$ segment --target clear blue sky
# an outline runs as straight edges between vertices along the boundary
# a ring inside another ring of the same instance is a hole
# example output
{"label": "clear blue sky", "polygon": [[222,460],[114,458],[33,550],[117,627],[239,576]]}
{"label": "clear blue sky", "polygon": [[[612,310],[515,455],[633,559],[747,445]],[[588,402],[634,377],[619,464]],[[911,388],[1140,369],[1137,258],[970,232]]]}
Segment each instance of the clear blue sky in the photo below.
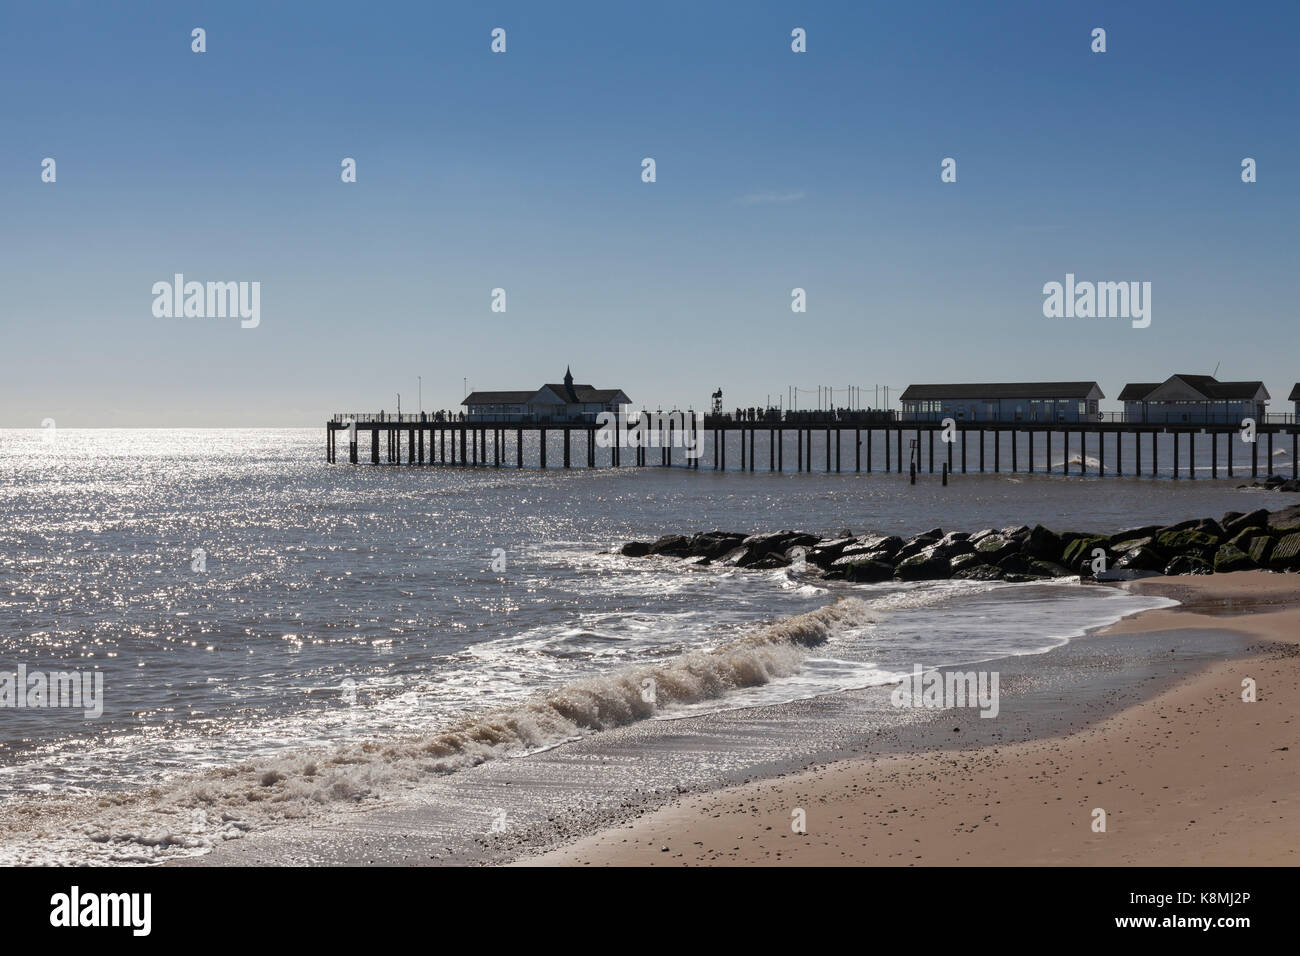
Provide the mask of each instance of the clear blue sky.
{"label": "clear blue sky", "polygon": [[[579,382],[624,389],[639,404],[705,403],[719,385],[730,408],[785,396],[787,385],[1096,379],[1112,400],[1126,381],[1157,381],[1178,370],[1266,380],[1277,412],[1300,373],[1296,291],[1300,156],[1299,4],[1130,2],[778,3],[6,3],[0,13],[0,314],[6,359],[0,385],[0,426],[184,425],[320,424],[332,410],[415,408],[418,375],[426,409],[458,404],[462,388],[528,388],[559,379],[570,363]],[[1070,272],[1082,279],[1151,281],[1154,320],[1140,331],[1121,319],[1044,319],[1042,285]],[[237,320],[155,318],[151,286],[179,272],[194,280],[261,281],[261,326],[242,330]],[[358,160],[358,183],[339,182],[342,157]],[[791,28],[807,29],[808,53],[790,52]],[[958,160],[958,182],[939,182],[942,158]],[[507,53],[489,52],[492,28],[507,29]],[[807,289],[808,313],[790,312],[793,287]],[[191,28],[207,29],[207,53],[191,53]],[[1240,161],[1257,159],[1258,183],[1241,183]],[[507,289],[508,312],[489,311],[492,288]],[[1089,51],[1094,26],[1107,29],[1107,53]],[[641,159],[656,158],[658,182],[641,183]],[[41,183],[41,160],[57,160],[57,183]]]}

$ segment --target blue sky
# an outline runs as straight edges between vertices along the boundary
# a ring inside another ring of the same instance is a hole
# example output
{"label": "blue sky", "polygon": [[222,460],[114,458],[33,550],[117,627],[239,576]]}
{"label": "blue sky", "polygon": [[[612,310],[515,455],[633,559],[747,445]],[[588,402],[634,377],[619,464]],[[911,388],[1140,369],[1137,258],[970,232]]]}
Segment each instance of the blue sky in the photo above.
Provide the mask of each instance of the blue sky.
{"label": "blue sky", "polygon": [[[0,425],[263,425],[320,424],[331,411],[415,407],[419,375],[426,409],[454,406],[472,388],[529,388],[573,372],[597,387],[622,387],[637,403],[702,406],[720,385],[728,408],[786,396],[787,385],[905,385],[909,382],[1096,379],[1112,401],[1126,381],[1158,381],[1179,370],[1266,381],[1278,412],[1299,374],[1296,297],[1300,95],[1293,48],[1300,4],[981,2],[910,4],[47,3],[6,5],[0,13],[0,318],[8,358],[0,385]],[[1122,319],[1045,319],[1042,286],[1069,273],[1086,280],[1152,282],[1152,326],[1138,330]],[[260,281],[262,321],[154,317],[152,284],[180,272],[193,281]],[[792,28],[807,29],[808,53],[790,52]],[[807,290],[808,313],[791,313],[791,288]],[[957,183],[940,183],[942,158],[957,159]],[[1241,159],[1258,161],[1258,183],[1241,183]],[[357,159],[358,182],[340,182],[342,158]],[[1090,52],[1092,28],[1107,29],[1107,53]],[[191,53],[191,28],[207,30],[207,53]],[[507,53],[489,51],[493,27],[507,30]],[[57,183],[41,182],[42,158],[57,160]],[[641,182],[641,159],[656,159],[657,183]],[[489,310],[495,287],[507,290],[507,313]]]}

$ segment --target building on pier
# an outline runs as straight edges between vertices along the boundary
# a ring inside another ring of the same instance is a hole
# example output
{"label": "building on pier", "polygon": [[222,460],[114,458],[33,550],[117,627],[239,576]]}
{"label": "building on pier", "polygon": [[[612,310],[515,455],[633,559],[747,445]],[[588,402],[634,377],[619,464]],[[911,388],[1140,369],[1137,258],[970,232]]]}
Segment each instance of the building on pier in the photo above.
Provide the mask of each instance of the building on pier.
{"label": "building on pier", "polygon": [[463,400],[469,421],[503,421],[525,423],[571,423],[594,422],[601,412],[618,412],[621,406],[629,405],[632,400],[620,389],[597,389],[587,384],[575,384],[570,370],[566,369],[563,383],[545,384],[534,391],[474,391]]}
{"label": "building on pier", "polygon": [[1300,383],[1296,383],[1287,400],[1294,403],[1294,421],[1300,422]]}
{"label": "building on pier", "polygon": [[1259,422],[1265,421],[1266,407],[1270,397],[1262,381],[1220,382],[1208,375],[1175,374],[1162,383],[1133,383],[1126,385],[1118,397],[1124,404],[1125,422],[1136,423],[1238,424],[1245,418],[1252,418]]}
{"label": "building on pier", "polygon": [[976,422],[1002,423],[1009,422],[1043,423],[1060,422],[1078,423],[1098,420],[1098,401],[1105,397],[1096,382],[1042,382],[1036,383],[923,384],[908,386],[900,396],[901,420],[938,422],[948,417],[959,423]]}

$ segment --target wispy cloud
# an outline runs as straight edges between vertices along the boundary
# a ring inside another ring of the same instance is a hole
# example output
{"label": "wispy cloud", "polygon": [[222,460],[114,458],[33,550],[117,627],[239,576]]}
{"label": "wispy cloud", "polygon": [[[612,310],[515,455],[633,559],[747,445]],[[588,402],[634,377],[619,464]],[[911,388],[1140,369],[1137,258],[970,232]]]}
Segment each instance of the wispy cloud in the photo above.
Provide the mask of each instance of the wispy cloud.
{"label": "wispy cloud", "polygon": [[746,205],[793,202],[805,198],[805,192],[799,191],[781,193],[769,191],[747,194],[740,197],[736,202]]}

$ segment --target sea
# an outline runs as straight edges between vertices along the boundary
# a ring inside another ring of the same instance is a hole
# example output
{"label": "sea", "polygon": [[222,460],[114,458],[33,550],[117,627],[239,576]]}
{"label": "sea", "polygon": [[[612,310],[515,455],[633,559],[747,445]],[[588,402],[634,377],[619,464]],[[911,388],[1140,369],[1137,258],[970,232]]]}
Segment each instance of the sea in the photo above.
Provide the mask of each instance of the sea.
{"label": "sea", "polygon": [[[89,673],[102,681],[102,714],[75,708],[0,706],[0,863],[158,863],[404,789],[492,760],[517,760],[628,723],[740,710],[897,682],[918,662],[928,667],[1045,652],[1113,621],[1169,601],[1069,579],[1035,584],[954,582],[862,584],[824,581],[806,564],[759,572],[618,554],[621,543],[701,530],[913,533],[1042,523],[1053,529],[1103,531],[1286,504],[1276,493],[1241,487],[1250,478],[1208,480],[1208,447],[1198,448],[1198,480],[1173,480],[1167,449],[1158,478],[1066,474],[1039,449],[1038,474],[955,473],[945,487],[938,475],[872,474],[830,471],[817,441],[812,472],[798,473],[792,435],[779,473],[768,472],[765,448],[755,471],[741,471],[737,435],[724,472],[712,468],[710,441],[700,468],[652,465],[562,469],[558,444],[541,470],[531,435],[526,468],[326,464],[324,428],[303,429],[25,429],[0,431],[0,673]],[[1290,475],[1290,457],[1278,448],[1274,466]]]}

